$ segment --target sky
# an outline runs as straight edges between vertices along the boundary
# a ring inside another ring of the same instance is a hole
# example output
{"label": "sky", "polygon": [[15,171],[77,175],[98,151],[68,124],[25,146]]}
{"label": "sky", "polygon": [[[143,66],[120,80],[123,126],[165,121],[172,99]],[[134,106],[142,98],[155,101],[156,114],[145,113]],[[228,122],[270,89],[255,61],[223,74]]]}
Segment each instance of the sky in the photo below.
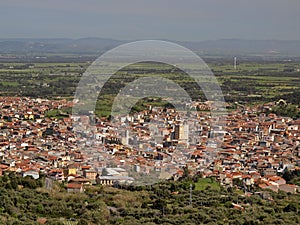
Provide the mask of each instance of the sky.
{"label": "sky", "polygon": [[4,0],[0,0],[0,38],[71,38],[98,37],[125,40],[163,39],[184,41],[195,41],[225,39],[288,40],[300,40],[300,0],[294,0],[104,0]]}

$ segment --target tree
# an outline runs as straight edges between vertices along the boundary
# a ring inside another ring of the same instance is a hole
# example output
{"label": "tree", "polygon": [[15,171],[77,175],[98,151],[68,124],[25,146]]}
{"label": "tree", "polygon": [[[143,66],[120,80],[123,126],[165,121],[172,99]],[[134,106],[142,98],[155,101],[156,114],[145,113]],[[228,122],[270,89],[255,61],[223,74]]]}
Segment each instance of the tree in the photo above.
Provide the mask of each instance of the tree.
{"label": "tree", "polygon": [[167,206],[167,205],[166,201],[160,198],[156,200],[155,200],[153,204],[153,208],[155,209],[164,210]]}
{"label": "tree", "polygon": [[297,211],[297,205],[294,203],[290,203],[282,210],[285,212],[292,212],[297,213],[298,209]]}
{"label": "tree", "polygon": [[84,219],[80,219],[78,223],[76,224],[79,225],[89,225],[88,221]]}
{"label": "tree", "polygon": [[282,175],[283,179],[285,179],[287,183],[293,178],[292,173],[286,168],[285,168],[283,173],[283,177]]}

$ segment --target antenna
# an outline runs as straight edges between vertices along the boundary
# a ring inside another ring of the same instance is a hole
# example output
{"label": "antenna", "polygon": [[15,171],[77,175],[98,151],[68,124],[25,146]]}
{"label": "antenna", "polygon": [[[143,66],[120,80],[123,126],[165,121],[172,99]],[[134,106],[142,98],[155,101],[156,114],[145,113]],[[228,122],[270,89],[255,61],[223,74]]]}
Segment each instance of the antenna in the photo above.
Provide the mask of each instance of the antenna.
{"label": "antenna", "polygon": [[234,57],[234,68],[236,71],[237,67],[237,57]]}

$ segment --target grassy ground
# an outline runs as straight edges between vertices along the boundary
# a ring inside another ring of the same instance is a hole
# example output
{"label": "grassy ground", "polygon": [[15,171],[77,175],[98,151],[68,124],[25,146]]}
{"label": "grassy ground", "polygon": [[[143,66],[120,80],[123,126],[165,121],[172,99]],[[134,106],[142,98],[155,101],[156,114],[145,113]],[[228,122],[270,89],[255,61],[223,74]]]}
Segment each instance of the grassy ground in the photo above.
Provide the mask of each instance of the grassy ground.
{"label": "grassy ground", "polygon": [[220,190],[220,186],[217,182],[210,178],[200,178],[196,184],[195,182],[195,190],[201,191],[207,189],[207,188],[211,188],[213,190],[218,190],[218,191]]}

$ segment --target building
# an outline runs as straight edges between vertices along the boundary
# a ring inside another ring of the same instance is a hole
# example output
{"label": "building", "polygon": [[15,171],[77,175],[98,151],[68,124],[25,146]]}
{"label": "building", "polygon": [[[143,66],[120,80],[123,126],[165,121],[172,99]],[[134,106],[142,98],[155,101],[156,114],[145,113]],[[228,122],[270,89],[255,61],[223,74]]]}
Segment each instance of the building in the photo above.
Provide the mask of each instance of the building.
{"label": "building", "polygon": [[67,192],[70,193],[83,193],[84,191],[83,184],[77,183],[68,183],[67,186]]}

